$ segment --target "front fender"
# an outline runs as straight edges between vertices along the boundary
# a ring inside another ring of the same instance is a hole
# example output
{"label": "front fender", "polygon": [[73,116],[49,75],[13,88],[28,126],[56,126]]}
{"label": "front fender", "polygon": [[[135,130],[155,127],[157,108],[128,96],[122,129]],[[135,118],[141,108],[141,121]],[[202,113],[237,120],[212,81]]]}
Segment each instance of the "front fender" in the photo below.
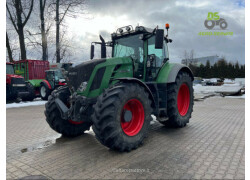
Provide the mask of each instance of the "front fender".
{"label": "front fender", "polygon": [[160,70],[157,77],[156,82],[159,83],[170,83],[175,82],[176,78],[176,77],[180,71],[183,71],[189,73],[192,78],[193,81],[194,79],[194,77],[192,72],[190,68],[182,64],[176,63],[170,63],[166,62]]}
{"label": "front fender", "polygon": [[51,85],[50,84],[47,80],[43,80],[40,84],[41,85],[45,85],[48,89],[52,89]]}
{"label": "front fender", "polygon": [[113,80],[118,80],[122,82],[132,82],[137,83],[141,86],[145,88],[145,90],[149,93],[150,97],[153,102],[151,103],[153,103],[153,107],[157,106],[156,105],[156,102],[154,97],[153,94],[150,89],[145,83],[138,79],[136,78],[129,77],[125,78],[117,78]]}

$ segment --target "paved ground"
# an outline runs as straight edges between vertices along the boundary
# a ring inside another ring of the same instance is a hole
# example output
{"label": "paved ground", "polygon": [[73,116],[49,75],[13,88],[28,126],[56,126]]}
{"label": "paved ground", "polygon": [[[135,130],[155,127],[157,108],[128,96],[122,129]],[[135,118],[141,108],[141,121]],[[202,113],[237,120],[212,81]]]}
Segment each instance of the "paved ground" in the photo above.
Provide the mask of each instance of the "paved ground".
{"label": "paved ground", "polygon": [[84,179],[89,178],[122,179],[126,178],[130,179],[141,178],[158,179],[162,178],[175,179],[244,179],[245,175],[245,139],[244,135],[245,131],[244,117],[245,99],[228,99],[216,97],[212,97],[202,101],[196,101],[193,116],[190,123],[187,127],[180,129],[172,129],[164,127],[157,122],[151,125],[151,131],[143,146],[129,153],[121,153],[110,150],[100,144],[94,137],[94,133],[90,131],[86,134],[73,139],[69,139],[62,137],[49,128],[44,119],[43,111],[45,106],[38,106],[7,109],[7,179],[20,178],[31,175],[42,175],[48,178],[55,179]]}

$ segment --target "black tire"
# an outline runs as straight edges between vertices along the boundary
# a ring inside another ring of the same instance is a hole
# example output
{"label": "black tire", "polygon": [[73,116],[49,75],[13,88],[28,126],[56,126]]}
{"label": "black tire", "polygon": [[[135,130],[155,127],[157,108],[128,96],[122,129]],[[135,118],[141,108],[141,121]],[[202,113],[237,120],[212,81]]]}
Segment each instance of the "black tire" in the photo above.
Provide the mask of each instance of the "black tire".
{"label": "black tire", "polygon": [[[166,121],[160,122],[165,125],[172,127],[179,128],[186,126],[187,123],[189,123],[189,120],[193,111],[193,106],[194,102],[193,97],[194,99],[193,92],[193,82],[191,77],[189,73],[185,72],[179,72],[179,73],[176,78],[176,82],[168,84],[167,88],[167,112],[169,119]],[[183,89],[182,85],[186,87],[184,88],[189,88],[184,90],[190,91],[185,93],[189,94],[189,104],[188,108],[183,109],[181,109],[185,111],[180,111],[178,108],[177,98],[178,100],[178,94],[181,88],[181,86],[183,91]]]}
{"label": "black tire", "polygon": [[[102,94],[98,97],[97,102],[94,107],[94,112],[92,116],[93,128],[97,139],[104,145],[114,150],[123,151],[130,151],[136,148],[143,143],[143,141],[147,134],[148,130],[150,126],[150,122],[152,119],[151,115],[152,111],[151,105],[151,101],[148,94],[145,89],[137,84],[129,83],[122,83],[108,89]],[[135,122],[143,117],[143,122],[140,123],[140,128],[137,129],[137,133],[131,133],[131,135],[126,134],[129,130],[125,133],[125,128],[122,128],[122,124],[126,122],[121,119],[124,112],[124,105],[130,103],[130,102],[134,103],[135,102],[139,104],[142,109],[139,114],[139,118],[134,118],[136,113],[133,114],[134,110],[131,110],[132,119],[129,123]],[[134,121],[132,120],[137,119]]]}
{"label": "black tire", "polygon": [[44,100],[48,100],[48,98],[51,93],[51,91],[48,87],[43,84],[40,86],[40,87],[39,91],[41,99]]}
{"label": "black tire", "polygon": [[[213,20],[206,20],[205,19],[204,24],[206,28],[211,30],[212,29],[213,29],[215,25],[215,21]],[[213,24],[210,25],[207,23],[211,22]]]}
{"label": "black tire", "polygon": [[6,103],[9,102],[15,102],[17,100],[18,96],[17,92],[12,90],[13,89],[9,86],[11,85],[6,85]]}
{"label": "black tire", "polygon": [[58,108],[55,102],[55,96],[57,96],[66,104],[70,95],[70,93],[67,86],[59,88],[57,90],[53,91],[51,95],[49,96],[48,101],[45,105],[45,114],[47,123],[48,123],[53,130],[67,137],[75,137],[83,134],[85,132],[83,131],[89,130],[89,129],[91,125],[90,123],[86,123],[84,122],[80,124],[73,124],[72,122],[62,119]]}
{"label": "black tire", "polygon": [[29,94],[23,97],[22,98],[23,101],[33,101],[36,96],[35,97],[35,92],[34,88],[30,83],[26,83],[26,88],[29,93],[27,93]]}
{"label": "black tire", "polygon": [[220,28],[224,30],[225,29],[226,29],[228,25],[226,21],[222,21],[220,24]]}

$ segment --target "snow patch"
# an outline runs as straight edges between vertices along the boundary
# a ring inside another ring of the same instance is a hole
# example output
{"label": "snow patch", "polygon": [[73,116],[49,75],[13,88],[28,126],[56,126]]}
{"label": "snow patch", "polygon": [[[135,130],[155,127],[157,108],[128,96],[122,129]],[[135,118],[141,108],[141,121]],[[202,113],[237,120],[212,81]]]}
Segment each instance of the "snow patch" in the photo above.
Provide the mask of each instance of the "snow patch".
{"label": "snow patch", "polygon": [[240,96],[226,96],[223,98],[227,98],[240,99],[245,99],[245,94],[244,94]]}
{"label": "snow patch", "polygon": [[48,101],[28,101],[30,102],[26,102],[14,103],[6,104],[6,109],[11,108],[17,108],[24,107],[33,106],[46,105],[44,104]]}
{"label": "snow patch", "polygon": [[152,115],[151,116],[153,120],[150,122],[150,125],[154,124],[159,121],[156,120],[156,116]]}

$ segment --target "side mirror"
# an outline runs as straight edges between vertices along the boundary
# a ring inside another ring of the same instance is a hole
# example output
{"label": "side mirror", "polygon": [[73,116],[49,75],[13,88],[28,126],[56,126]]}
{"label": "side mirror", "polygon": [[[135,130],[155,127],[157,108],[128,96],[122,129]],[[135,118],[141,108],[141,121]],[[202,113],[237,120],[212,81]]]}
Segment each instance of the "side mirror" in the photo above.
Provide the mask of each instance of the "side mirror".
{"label": "side mirror", "polygon": [[101,58],[106,58],[106,45],[105,41],[101,35],[99,35],[101,42]]}
{"label": "side mirror", "polygon": [[162,49],[163,47],[164,32],[164,30],[162,29],[158,29],[156,30],[155,41],[155,49]]}
{"label": "side mirror", "polygon": [[94,45],[91,45],[90,55],[90,59],[93,59],[94,57]]}

